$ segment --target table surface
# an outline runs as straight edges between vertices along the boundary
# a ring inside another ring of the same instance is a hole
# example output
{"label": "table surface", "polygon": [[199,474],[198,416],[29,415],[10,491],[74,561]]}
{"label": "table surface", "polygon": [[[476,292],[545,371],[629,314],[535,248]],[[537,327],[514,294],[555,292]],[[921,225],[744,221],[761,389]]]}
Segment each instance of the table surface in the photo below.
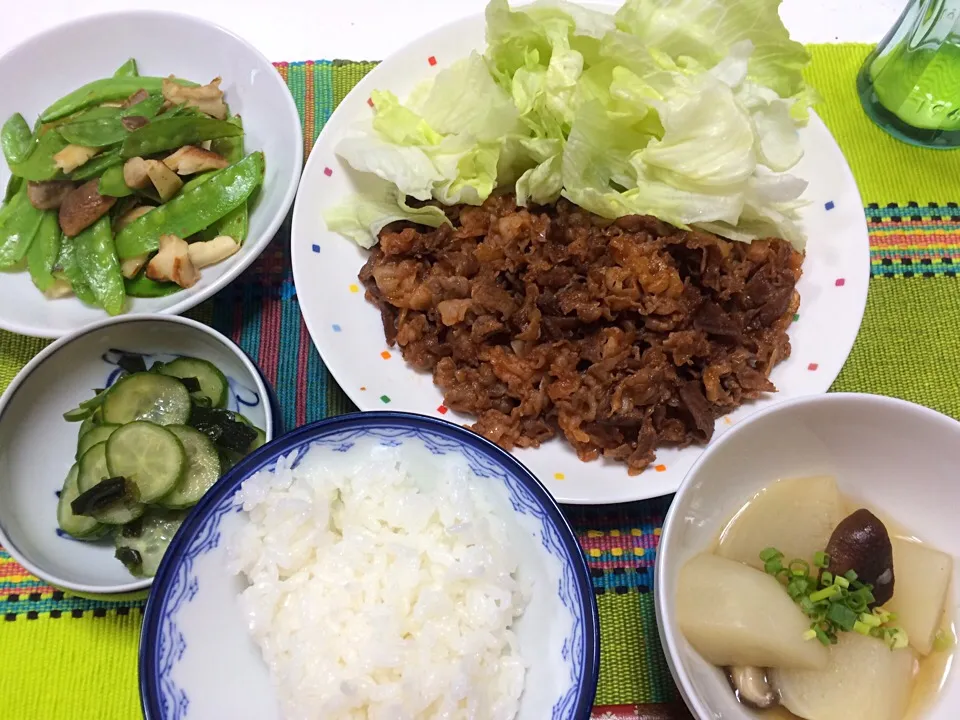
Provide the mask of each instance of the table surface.
{"label": "table surface", "polygon": [[[482,11],[487,0],[274,0],[267,3],[256,0],[92,0],[82,3],[70,0],[46,0],[40,6],[27,2],[4,1],[4,18],[0,26],[0,55],[24,39],[55,25],[78,17],[131,8],[154,8],[198,15],[222,25],[254,44],[272,61],[322,59],[380,60],[427,30],[464,16]],[[781,10],[784,21],[794,37],[801,42],[877,42],[895,21],[906,0],[784,0]]]}

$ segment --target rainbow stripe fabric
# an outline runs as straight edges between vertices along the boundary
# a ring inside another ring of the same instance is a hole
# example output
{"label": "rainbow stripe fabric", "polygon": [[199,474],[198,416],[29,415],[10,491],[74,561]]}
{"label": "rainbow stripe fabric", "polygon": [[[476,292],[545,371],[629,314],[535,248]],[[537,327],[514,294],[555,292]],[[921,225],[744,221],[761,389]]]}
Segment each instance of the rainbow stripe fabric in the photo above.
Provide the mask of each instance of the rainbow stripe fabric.
{"label": "rainbow stripe fabric", "polygon": [[[833,389],[894,395],[960,417],[960,378],[950,373],[960,352],[960,287],[953,267],[960,263],[960,178],[956,171],[958,154],[922,150],[897,143],[869,123],[860,110],[854,89],[856,71],[869,49],[861,44],[812,46],[813,61],[808,77],[825,98],[818,110],[845,153],[860,187],[870,231],[872,282],[861,334]],[[29,575],[0,548],[0,720],[69,717],[73,720],[127,720],[138,717],[137,650],[143,603],[83,599],[56,590]],[[652,588],[659,536],[670,497],[627,505],[565,508],[589,562],[601,620],[601,668],[594,718],[606,720],[668,720],[691,717],[680,701],[658,640]],[[279,394],[285,427],[290,428],[353,409],[341,390],[332,382],[304,327],[291,275],[285,229],[254,266],[236,282],[190,314],[229,335],[258,363]],[[339,101],[374,64],[342,60],[277,64],[301,112],[307,150]],[[0,388],[4,387],[45,342],[0,332]]]}

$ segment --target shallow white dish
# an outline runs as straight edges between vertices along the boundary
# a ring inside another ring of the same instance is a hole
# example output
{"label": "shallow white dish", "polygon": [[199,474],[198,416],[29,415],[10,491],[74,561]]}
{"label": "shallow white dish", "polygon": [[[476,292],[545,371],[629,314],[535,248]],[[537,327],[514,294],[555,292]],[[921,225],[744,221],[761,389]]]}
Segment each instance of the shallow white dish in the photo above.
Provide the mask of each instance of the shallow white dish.
{"label": "shallow white dish", "polygon": [[[294,198],[302,166],[302,132],[295,104],[281,76],[265,57],[245,41],[206,20],[174,13],[134,10],[74,20],[27,40],[0,58],[0,122],[20,111],[31,125],[40,112],[62,96],[91,81],[110,76],[128,58],[136,58],[140,75],[175,75],[205,83],[219,75],[230,110],[244,119],[245,151],[263,150],[266,160],[266,176],[250,218],[249,234],[242,248],[232,258],[203,270],[201,279],[194,287],[160,299],[128,298],[127,314],[162,313],[179,314],[205,300],[237,277],[265,249],[284,220]],[[104,311],[84,305],[74,297],[49,301],[33,285],[26,271],[0,274],[0,328],[38,337],[56,338],[108,317]],[[5,186],[11,174],[5,162],[0,161],[0,187]]]}
{"label": "shallow white dish", "polygon": [[[657,618],[662,645],[681,694],[695,717],[705,720],[761,720],[764,716],[737,703],[723,674],[697,654],[679,631],[673,609],[679,571],[689,558],[709,548],[732,516],[753,494],[778,479],[823,475],[834,476],[842,493],[878,511],[921,540],[954,557],[954,576],[948,605],[955,622],[960,616],[960,537],[956,529],[956,509],[960,504],[960,491],[951,450],[960,444],[960,423],[928,409],[899,400],[872,395],[832,394],[784,403],[751,417],[708,449],[687,476],[671,506],[661,535],[655,578]],[[953,720],[960,716],[960,684],[953,669],[935,705],[922,715],[922,720]]]}
{"label": "shallow white dish", "polygon": [[118,374],[116,350],[144,354],[148,366],[155,360],[168,361],[181,354],[208,360],[222,370],[230,385],[227,408],[244,414],[271,439],[280,416],[271,389],[250,359],[231,341],[201,323],[182,317],[155,316],[118,318],[103,322],[49,345],[21,371],[0,398],[0,544],[30,572],[53,585],[82,594],[122,594],[148,588],[153,580],[133,577],[115,557],[112,542],[80,542],[60,533],[56,516],[57,496],[74,458],[79,424],[65,421],[62,414],[90,397],[93,389],[110,385]]}
{"label": "shallow white dish", "polygon": [[366,454],[379,445],[399,448],[416,466],[443,468],[444,456],[462,458],[490,491],[489,499],[504,514],[517,556],[521,581],[531,581],[531,600],[523,616],[514,624],[519,650],[528,667],[518,720],[588,720],[593,702],[599,666],[598,618],[592,583],[576,536],[543,486],[512,457],[482,438],[449,423],[410,414],[378,412],[340,416],[299,428],[252,453],[206,495],[180,529],[159,568],[144,619],[140,648],[140,681],[143,710],[149,720],[204,720],[215,717],[236,720],[279,720],[277,696],[258,648],[248,634],[247,621],[238,599],[246,580],[230,571],[229,545],[239,523],[242,506],[236,495],[243,481],[261,469],[274,469],[279,458],[293,455],[292,468],[313,445],[329,453]]}
{"label": "shallow white dish", "polygon": [[[373,113],[367,101],[374,89],[389,90],[404,99],[415,85],[471,51],[484,51],[484,18],[478,14],[428,33],[380,64],[350,92],[324,127],[306,165],[294,210],[291,247],[294,274],[301,310],[314,343],[337,382],[361,410],[388,409],[421,413],[466,424],[473,419],[442,409],[443,395],[429,376],[406,366],[398,349],[387,347],[378,310],[365,300],[357,275],[368,254],[348,240],[327,230],[321,214],[364,186],[365,179],[336,156],[333,148],[353,124]],[[797,287],[802,297],[798,320],[789,331],[794,355],[774,369],[771,379],[781,392],[745,406],[716,423],[715,439],[749,414],[782,400],[826,392],[841,369],[857,335],[865,306],[869,276],[869,241],[859,192],[842,153],[821,120],[815,116],[801,134],[806,155],[793,173],[810,181],[804,220],[809,239],[803,277]],[[624,464],[602,461],[582,463],[568,444],[556,438],[538,449],[515,451],[516,456],[535,473],[559,502],[586,504],[614,503],[654,497],[674,492],[704,448],[658,449],[656,462],[641,475],[630,477]]]}

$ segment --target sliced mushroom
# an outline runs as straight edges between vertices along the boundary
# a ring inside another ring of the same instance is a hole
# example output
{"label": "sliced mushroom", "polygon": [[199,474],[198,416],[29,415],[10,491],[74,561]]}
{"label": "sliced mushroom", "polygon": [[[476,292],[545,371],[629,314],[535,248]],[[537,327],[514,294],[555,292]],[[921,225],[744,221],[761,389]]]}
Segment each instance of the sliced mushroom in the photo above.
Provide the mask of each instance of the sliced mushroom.
{"label": "sliced mushroom", "polygon": [[202,112],[215,118],[223,120],[227,115],[227,107],[223,100],[223,93],[219,86],[222,78],[216,78],[207,85],[196,87],[185,87],[175,82],[172,77],[163,79],[162,88],[163,98],[174,105],[184,105],[197,108]]}
{"label": "sliced mushroom", "polygon": [[183,181],[168,167],[162,162],[158,160],[147,160],[147,173],[158,193],[162,202],[166,202],[179,192],[183,185]]}
{"label": "sliced mushroom", "polygon": [[160,282],[171,281],[184,288],[192,287],[199,279],[200,275],[190,260],[189,251],[189,245],[182,239],[174,235],[162,235],[159,239],[159,251],[147,265],[146,276],[150,279]]}
{"label": "sliced mushroom", "polygon": [[203,242],[196,242],[189,245],[189,255],[194,267],[198,269],[218,263],[235,254],[239,249],[240,245],[230,236],[220,235],[211,240]]}
{"label": "sliced mushroom", "polygon": [[140,103],[149,98],[149,94],[146,90],[141,88],[129,96],[122,104],[122,108],[128,108]]}
{"label": "sliced mushroom", "polygon": [[739,701],[744,704],[757,709],[767,709],[780,703],[778,697],[767,677],[766,671],[762,668],[743,666],[727,667],[727,675]]}
{"label": "sliced mushroom", "polygon": [[36,209],[43,210],[55,209],[59,208],[65,198],[75,187],[74,183],[68,180],[55,180],[43,182],[28,182],[27,193],[29,201]]}
{"label": "sliced mushroom", "polygon": [[46,298],[51,299],[57,299],[69,296],[73,294],[73,290],[71,284],[67,281],[58,277],[43,293]]}
{"label": "sliced mushroom", "polygon": [[129,116],[121,118],[121,123],[126,130],[132,132],[143,127],[149,123],[148,118],[141,116]]}
{"label": "sliced mushroom", "polygon": [[68,194],[61,203],[59,210],[59,224],[64,234],[69,237],[73,237],[94,223],[109,211],[118,198],[100,195],[98,191],[99,179],[96,178],[85,183]]}
{"label": "sliced mushroom", "polygon": [[225,168],[229,165],[229,161],[220,154],[191,145],[185,145],[162,161],[166,166],[180,175],[187,175]]}
{"label": "sliced mushroom", "polygon": [[69,174],[86,163],[100,152],[101,148],[96,148],[70,144],[53,156],[54,161],[57,167],[65,173]]}
{"label": "sliced mushroom", "polygon": [[155,208],[148,205],[146,206],[139,206],[131,209],[119,217],[115,222],[114,231],[119,232],[136,220],[142,217]]}
{"label": "sliced mushroom", "polygon": [[135,157],[127,160],[124,165],[123,170],[124,181],[127,186],[133,189],[144,189],[150,185],[150,178],[148,173],[149,161],[139,157]]}

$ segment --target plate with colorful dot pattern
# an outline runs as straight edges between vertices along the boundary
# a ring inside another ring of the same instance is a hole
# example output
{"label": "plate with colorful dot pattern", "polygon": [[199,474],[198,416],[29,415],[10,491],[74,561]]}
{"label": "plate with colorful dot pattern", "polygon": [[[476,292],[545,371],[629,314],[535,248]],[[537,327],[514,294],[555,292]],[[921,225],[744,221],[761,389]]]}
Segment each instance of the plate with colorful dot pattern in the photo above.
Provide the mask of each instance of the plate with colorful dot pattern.
{"label": "plate with colorful dot pattern", "polygon": [[[336,381],[361,410],[401,410],[442,418],[466,425],[473,419],[444,407],[442,394],[429,376],[406,365],[399,350],[386,345],[379,311],[367,301],[357,276],[368,254],[346,238],[328,231],[321,214],[364,188],[367,180],[335,155],[336,144],[357,122],[373,113],[369,100],[373,90],[388,90],[404,99],[417,84],[472,51],[484,52],[484,18],[478,14],[428,33],[377,66],[349,93],[326,124],[306,164],[295,205],[291,237],[294,281],[302,313],[313,341]],[[714,440],[746,416],[779,401],[826,392],[842,368],[858,332],[865,307],[870,269],[868,236],[861,199],[851,171],[833,137],[816,115],[801,133],[806,156],[792,172],[808,181],[803,221],[809,238],[803,276],[797,287],[802,301],[790,331],[792,356],[777,366],[770,377],[780,391],[744,406],[717,421]],[[538,448],[513,452],[546,486],[560,503],[599,504],[633,501],[675,492],[704,447],[660,448],[655,462],[639,475],[629,476],[625,465],[604,460],[582,463],[566,442],[556,438]]]}

